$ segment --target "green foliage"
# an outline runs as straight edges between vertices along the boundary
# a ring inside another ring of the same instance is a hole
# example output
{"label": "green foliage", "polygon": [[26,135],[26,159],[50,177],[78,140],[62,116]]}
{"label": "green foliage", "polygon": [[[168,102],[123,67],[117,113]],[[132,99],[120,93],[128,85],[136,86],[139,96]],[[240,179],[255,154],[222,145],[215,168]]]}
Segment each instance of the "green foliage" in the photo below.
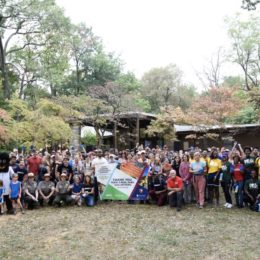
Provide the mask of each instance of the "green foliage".
{"label": "green foliage", "polygon": [[86,145],[92,146],[96,146],[97,142],[97,138],[96,135],[89,131],[87,131],[84,134],[83,138],[82,136],[82,142]]}
{"label": "green foliage", "polygon": [[260,37],[260,16],[257,14],[251,14],[248,19],[244,19],[239,13],[234,17],[230,18],[226,20],[228,27],[228,32],[231,40],[232,46],[232,51],[230,55],[230,60],[240,66],[241,71],[244,75],[245,89],[249,90],[253,87],[258,87],[259,83],[260,71],[259,72],[260,62],[259,52],[260,46],[259,47]]}
{"label": "green foliage", "polygon": [[249,104],[248,104],[238,112],[229,122],[229,123],[240,124],[246,124],[257,123],[257,122],[259,118],[254,108],[254,107]]}

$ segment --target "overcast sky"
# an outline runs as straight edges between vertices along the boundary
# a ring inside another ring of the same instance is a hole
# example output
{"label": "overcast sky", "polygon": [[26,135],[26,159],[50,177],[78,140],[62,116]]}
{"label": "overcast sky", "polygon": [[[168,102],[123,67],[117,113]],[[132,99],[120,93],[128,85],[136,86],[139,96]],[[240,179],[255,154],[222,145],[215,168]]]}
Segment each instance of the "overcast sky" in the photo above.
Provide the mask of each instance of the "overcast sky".
{"label": "overcast sky", "polygon": [[[154,67],[166,66],[170,63],[175,63],[184,71],[184,82],[193,82],[196,86],[200,88],[200,84],[195,72],[201,70],[213,53],[221,46],[227,47],[229,43],[224,22],[224,17],[233,15],[237,12],[241,12],[248,13],[240,8],[242,0],[128,0],[56,0],[57,3],[65,9],[65,14],[70,17],[74,23],[84,22],[93,28],[94,33],[102,38],[107,51],[113,51],[120,55],[125,63],[125,69],[133,72],[140,78],[145,72]],[[236,67],[229,67],[224,70],[230,73],[235,73],[238,71]]]}

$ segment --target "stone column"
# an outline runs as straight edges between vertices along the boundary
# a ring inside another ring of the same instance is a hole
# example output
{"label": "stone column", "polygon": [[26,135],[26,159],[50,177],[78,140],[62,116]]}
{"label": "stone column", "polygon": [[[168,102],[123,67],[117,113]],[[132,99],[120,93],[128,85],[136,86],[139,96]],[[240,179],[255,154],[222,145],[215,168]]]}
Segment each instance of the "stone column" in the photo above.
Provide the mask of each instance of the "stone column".
{"label": "stone column", "polygon": [[73,154],[79,150],[79,147],[81,143],[81,122],[78,120],[71,120],[70,123],[69,121],[72,132],[72,135],[70,141],[70,149],[72,153]]}

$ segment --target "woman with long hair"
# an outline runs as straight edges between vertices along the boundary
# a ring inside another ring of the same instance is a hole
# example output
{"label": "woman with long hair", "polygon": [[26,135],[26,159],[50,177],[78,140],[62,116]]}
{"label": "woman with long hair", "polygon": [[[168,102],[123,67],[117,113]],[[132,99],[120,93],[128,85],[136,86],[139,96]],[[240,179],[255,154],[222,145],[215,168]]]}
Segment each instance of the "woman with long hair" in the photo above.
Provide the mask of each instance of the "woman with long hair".
{"label": "woman with long hair", "polygon": [[84,181],[84,183],[82,189],[82,198],[85,202],[87,206],[91,207],[94,206],[94,183],[93,185],[91,177],[90,175],[86,175]]}

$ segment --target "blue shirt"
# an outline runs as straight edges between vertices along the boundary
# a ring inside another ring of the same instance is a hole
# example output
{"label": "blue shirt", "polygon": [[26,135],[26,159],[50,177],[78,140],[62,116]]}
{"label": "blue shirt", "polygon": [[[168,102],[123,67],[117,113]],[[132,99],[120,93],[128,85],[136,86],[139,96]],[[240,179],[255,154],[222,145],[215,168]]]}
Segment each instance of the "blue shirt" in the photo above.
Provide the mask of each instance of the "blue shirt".
{"label": "blue shirt", "polygon": [[75,193],[80,193],[82,189],[82,184],[80,183],[78,184],[74,183],[72,188],[72,192]]}
{"label": "blue shirt", "polygon": [[4,187],[0,187],[0,203],[1,205],[4,201],[3,197],[4,193]]}
{"label": "blue shirt", "polygon": [[10,195],[11,199],[15,199],[19,197],[20,190],[21,186],[21,184],[18,180],[17,182],[13,183],[15,182],[11,182],[10,185],[11,193]]}
{"label": "blue shirt", "polygon": [[193,162],[192,162],[190,166],[193,172],[193,175],[197,176],[199,175],[203,175],[204,173],[204,169],[206,165],[206,163],[202,161],[196,162],[197,161]]}

